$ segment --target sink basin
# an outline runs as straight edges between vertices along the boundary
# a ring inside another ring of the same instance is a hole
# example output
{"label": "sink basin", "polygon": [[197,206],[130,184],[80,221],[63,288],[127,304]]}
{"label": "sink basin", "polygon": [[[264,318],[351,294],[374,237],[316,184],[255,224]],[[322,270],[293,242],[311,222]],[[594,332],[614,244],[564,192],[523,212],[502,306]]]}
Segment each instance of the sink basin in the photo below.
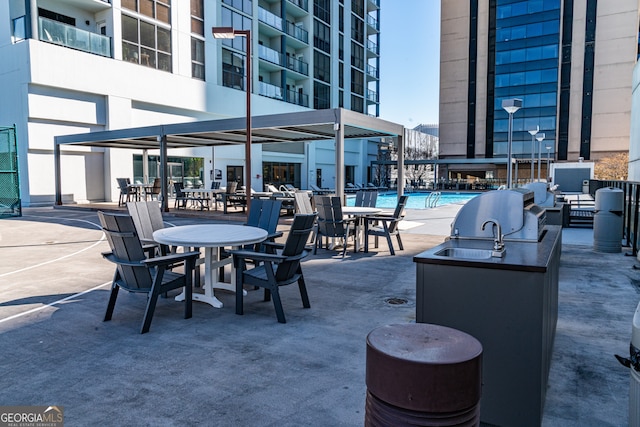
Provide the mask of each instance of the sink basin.
{"label": "sink basin", "polygon": [[468,259],[488,259],[492,257],[493,250],[468,248],[451,247],[449,248],[445,248],[438,251],[433,255],[453,258]]}

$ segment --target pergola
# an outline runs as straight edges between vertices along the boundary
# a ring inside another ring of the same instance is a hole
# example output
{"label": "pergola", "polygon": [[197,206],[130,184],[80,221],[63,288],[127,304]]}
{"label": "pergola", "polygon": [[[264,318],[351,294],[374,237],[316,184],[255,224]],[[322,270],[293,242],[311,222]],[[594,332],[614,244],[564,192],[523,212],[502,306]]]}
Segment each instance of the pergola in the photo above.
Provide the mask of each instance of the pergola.
{"label": "pergola", "polygon": [[[66,145],[149,150],[160,150],[160,172],[162,184],[162,211],[168,211],[167,194],[167,149],[188,148],[246,144],[246,117],[201,121],[151,126],[68,135],[56,136],[54,147],[56,205],[62,205],[61,146]],[[403,151],[404,126],[341,108],[257,116],[252,117],[251,144],[297,142],[327,140],[335,140],[336,194],[344,198],[344,139],[358,139],[392,137],[396,139],[398,147],[398,182],[404,182],[403,164],[404,160]],[[403,187],[399,186],[398,195],[402,195]]]}

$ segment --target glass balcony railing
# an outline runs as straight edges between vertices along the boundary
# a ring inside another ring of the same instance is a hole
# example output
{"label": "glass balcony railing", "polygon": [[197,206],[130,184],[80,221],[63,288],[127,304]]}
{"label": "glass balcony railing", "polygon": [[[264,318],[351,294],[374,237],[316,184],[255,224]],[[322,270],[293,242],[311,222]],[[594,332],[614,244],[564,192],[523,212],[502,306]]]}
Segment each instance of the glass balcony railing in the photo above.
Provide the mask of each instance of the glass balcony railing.
{"label": "glass balcony railing", "polygon": [[370,40],[367,40],[367,50],[375,54],[375,55],[379,55],[379,50],[378,45],[374,42]]}
{"label": "glass balcony railing", "polygon": [[302,9],[307,10],[308,10],[308,0],[287,0],[291,3],[297,6]]}
{"label": "glass balcony railing", "polygon": [[297,72],[306,75],[308,75],[309,71],[309,68],[308,63],[294,57],[289,56],[288,55],[287,60],[286,68]]}
{"label": "glass balcony railing", "polygon": [[264,23],[281,31],[284,31],[283,22],[282,18],[276,15],[261,7],[258,7],[258,20]]}
{"label": "glass balcony railing", "polygon": [[259,95],[271,98],[280,100],[284,100],[283,94],[283,90],[281,87],[277,86],[267,83],[263,82],[259,82]]}
{"label": "glass balcony railing", "polygon": [[83,30],[77,28],[63,23],[45,18],[39,17],[38,24],[39,40],[48,42],[102,56],[108,57],[112,57],[111,48],[111,41],[109,37]]}
{"label": "glass balcony railing", "polygon": [[367,98],[369,101],[376,102],[376,103],[379,102],[378,99],[378,94],[376,91],[369,89],[367,91]]}
{"label": "glass balcony railing", "polygon": [[281,60],[281,56],[280,52],[262,45],[258,45],[258,54],[259,58],[278,65],[282,64]]}
{"label": "glass balcony railing", "polygon": [[379,79],[379,73],[377,68],[369,64],[368,63],[366,67],[367,75],[368,75],[374,78]]}
{"label": "glass balcony railing", "polygon": [[301,93],[292,90],[288,90],[286,91],[287,95],[286,102],[306,107],[310,106],[309,105],[309,97],[307,94]]}
{"label": "glass balcony railing", "polygon": [[374,17],[370,15],[367,15],[367,24],[371,27],[375,29],[377,31],[379,31],[379,24],[378,20]]}
{"label": "glass balcony railing", "polygon": [[286,33],[291,36],[303,42],[308,44],[308,32],[301,27],[294,24],[286,20]]}

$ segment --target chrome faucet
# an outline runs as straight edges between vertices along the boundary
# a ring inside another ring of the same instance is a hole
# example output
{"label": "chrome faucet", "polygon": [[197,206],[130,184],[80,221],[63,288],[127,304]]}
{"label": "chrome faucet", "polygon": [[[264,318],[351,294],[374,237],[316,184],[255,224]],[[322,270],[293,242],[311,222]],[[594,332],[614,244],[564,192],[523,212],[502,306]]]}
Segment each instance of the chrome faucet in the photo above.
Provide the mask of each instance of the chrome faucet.
{"label": "chrome faucet", "polygon": [[493,257],[503,257],[505,252],[504,237],[501,226],[497,219],[489,219],[484,221],[481,227],[482,230],[485,230],[485,226],[490,223],[493,224],[494,244],[492,254]]}

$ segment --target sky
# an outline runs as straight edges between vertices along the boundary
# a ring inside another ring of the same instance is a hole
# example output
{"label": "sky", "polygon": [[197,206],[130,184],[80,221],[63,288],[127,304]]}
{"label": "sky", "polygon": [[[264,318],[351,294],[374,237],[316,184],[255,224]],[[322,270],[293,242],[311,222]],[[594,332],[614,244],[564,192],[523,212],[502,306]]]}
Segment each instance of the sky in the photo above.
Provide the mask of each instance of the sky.
{"label": "sky", "polygon": [[420,124],[437,124],[439,111],[440,0],[381,0],[380,21],[380,118],[401,124],[408,128],[412,128]]}

